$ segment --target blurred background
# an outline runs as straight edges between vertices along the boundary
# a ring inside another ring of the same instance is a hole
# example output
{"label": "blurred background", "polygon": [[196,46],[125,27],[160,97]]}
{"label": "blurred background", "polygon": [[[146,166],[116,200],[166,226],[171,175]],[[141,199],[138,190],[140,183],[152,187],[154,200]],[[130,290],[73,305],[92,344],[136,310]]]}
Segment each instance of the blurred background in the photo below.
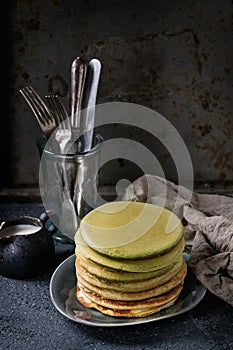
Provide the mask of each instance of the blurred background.
{"label": "blurred background", "polygon": [[[70,69],[73,59],[77,56],[81,56],[88,60],[95,57],[101,61],[102,67],[97,103],[114,102],[118,101],[136,103],[150,108],[160,113],[173,124],[183,139],[190,153],[193,165],[196,190],[225,192],[232,188],[233,180],[233,38],[233,3],[229,0],[206,0],[128,1],[34,0],[7,1],[5,11],[1,11],[1,26],[2,44],[1,65],[2,103],[0,148],[1,156],[0,189],[0,198],[24,197],[34,199],[39,197],[38,177],[39,173],[39,157],[35,142],[41,133],[38,123],[20,94],[18,89],[31,84],[41,96],[51,93],[60,95],[69,110],[70,78]],[[134,139],[149,148],[156,156],[160,162],[168,179],[176,181],[176,173],[171,157],[163,145],[151,135],[137,128],[112,124],[98,129],[106,139],[120,137]],[[100,183],[104,191],[108,191],[119,179],[126,178],[132,181],[142,174],[141,169],[135,164],[125,159],[123,153],[120,157],[104,165],[101,169]]]}

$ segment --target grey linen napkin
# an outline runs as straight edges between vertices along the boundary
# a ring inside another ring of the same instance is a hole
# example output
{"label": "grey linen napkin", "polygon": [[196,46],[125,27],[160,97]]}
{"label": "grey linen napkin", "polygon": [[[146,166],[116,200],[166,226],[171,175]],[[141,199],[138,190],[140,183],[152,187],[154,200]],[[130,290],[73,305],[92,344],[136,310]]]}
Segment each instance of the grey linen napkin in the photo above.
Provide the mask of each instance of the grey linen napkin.
{"label": "grey linen napkin", "polygon": [[212,194],[201,194],[194,192],[183,186],[179,186],[170,181],[160,177],[152,175],[144,175],[137,179],[127,187],[123,196],[123,200],[146,202],[163,206],[177,214],[183,221],[185,228],[186,251],[190,253],[189,265],[196,276],[208,290],[233,306],[233,198],[227,196]]}

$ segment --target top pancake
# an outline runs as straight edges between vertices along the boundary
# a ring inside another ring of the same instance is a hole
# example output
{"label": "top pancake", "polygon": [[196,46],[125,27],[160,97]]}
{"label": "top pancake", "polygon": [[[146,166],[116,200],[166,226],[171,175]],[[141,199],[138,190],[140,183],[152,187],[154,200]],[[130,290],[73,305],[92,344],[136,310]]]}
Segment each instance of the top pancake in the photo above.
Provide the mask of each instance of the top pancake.
{"label": "top pancake", "polygon": [[79,230],[84,242],[90,247],[101,254],[118,259],[141,259],[158,256],[167,252],[177,245],[183,236],[184,228],[179,218],[169,210],[152,204],[137,202],[119,201],[117,202],[109,202],[93,210],[82,219]]}

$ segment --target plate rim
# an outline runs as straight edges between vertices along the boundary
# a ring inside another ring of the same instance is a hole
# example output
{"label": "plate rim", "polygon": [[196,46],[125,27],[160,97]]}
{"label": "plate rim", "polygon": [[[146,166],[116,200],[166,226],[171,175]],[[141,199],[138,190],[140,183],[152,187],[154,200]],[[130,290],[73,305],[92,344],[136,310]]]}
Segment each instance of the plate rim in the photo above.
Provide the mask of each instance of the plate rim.
{"label": "plate rim", "polygon": [[[204,297],[206,293],[206,287],[194,276],[202,288],[203,289],[200,297],[193,303],[177,311],[173,314],[168,314],[162,315],[156,318],[152,318],[156,313],[150,315],[145,318],[127,318],[125,323],[123,317],[121,322],[116,323],[112,322],[105,323],[103,322],[91,322],[90,320],[86,319],[79,318],[75,319],[61,309],[57,304],[54,298],[52,288],[53,290],[53,286],[54,280],[58,272],[63,265],[68,265],[69,261],[75,259],[76,255],[74,253],[68,257],[60,263],[54,271],[51,277],[49,287],[50,297],[53,304],[58,311],[64,316],[74,322],[83,324],[91,326],[104,327],[118,327],[129,326],[147,323],[153,322],[157,322],[161,320],[177,316],[186,312],[192,309],[197,306]],[[110,316],[102,314],[100,311],[94,310],[100,313],[104,317],[110,317]],[[85,309],[90,310],[82,305]],[[78,299],[77,302],[81,305]],[[132,319],[132,322],[129,320]]]}

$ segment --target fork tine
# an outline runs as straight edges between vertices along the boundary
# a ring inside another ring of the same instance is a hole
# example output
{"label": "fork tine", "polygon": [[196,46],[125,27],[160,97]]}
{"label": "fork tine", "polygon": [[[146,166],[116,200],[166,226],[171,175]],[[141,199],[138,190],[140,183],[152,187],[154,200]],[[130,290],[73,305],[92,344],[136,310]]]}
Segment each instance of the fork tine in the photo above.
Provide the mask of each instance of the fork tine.
{"label": "fork tine", "polygon": [[20,90],[20,91],[23,96],[24,96],[29,105],[33,110],[33,111],[37,118],[38,117],[40,121],[43,125],[48,121],[46,115],[47,115],[47,111],[43,111],[41,112],[40,104],[36,95],[36,94],[31,87],[26,87]]}
{"label": "fork tine", "polygon": [[53,116],[51,112],[45,103],[30,85],[26,87],[19,90],[22,95],[32,110],[42,130],[47,136],[51,134],[55,128],[56,124]]}
{"label": "fork tine", "polygon": [[60,111],[57,110],[57,105],[55,101],[56,97],[56,95],[46,95],[45,97],[48,102],[48,105],[50,108],[54,113],[54,117],[56,121],[56,125],[60,128],[61,128],[62,118],[61,114],[60,116]]}
{"label": "fork tine", "polygon": [[57,124],[60,130],[66,129],[68,127],[68,123],[69,119],[68,114],[64,106],[57,95],[47,95],[45,96],[51,109],[55,112],[54,115],[55,119],[56,117]]}
{"label": "fork tine", "polygon": [[41,115],[35,102],[25,88],[21,88],[23,89],[20,89],[20,92],[26,101],[33,112],[37,120],[41,127],[44,127],[45,123],[43,122],[45,122],[44,118],[41,118]]}
{"label": "fork tine", "polygon": [[51,116],[51,112],[45,103],[38,94],[31,86],[27,86],[26,88],[29,93],[33,98],[37,106],[42,114],[43,115],[44,115],[48,123],[52,121]]}
{"label": "fork tine", "polygon": [[67,128],[69,125],[69,117],[67,112],[64,106],[61,102],[59,98],[58,97],[57,95],[55,100],[54,100],[57,106],[57,110],[61,113],[60,114],[62,120],[62,124],[63,128]]}

